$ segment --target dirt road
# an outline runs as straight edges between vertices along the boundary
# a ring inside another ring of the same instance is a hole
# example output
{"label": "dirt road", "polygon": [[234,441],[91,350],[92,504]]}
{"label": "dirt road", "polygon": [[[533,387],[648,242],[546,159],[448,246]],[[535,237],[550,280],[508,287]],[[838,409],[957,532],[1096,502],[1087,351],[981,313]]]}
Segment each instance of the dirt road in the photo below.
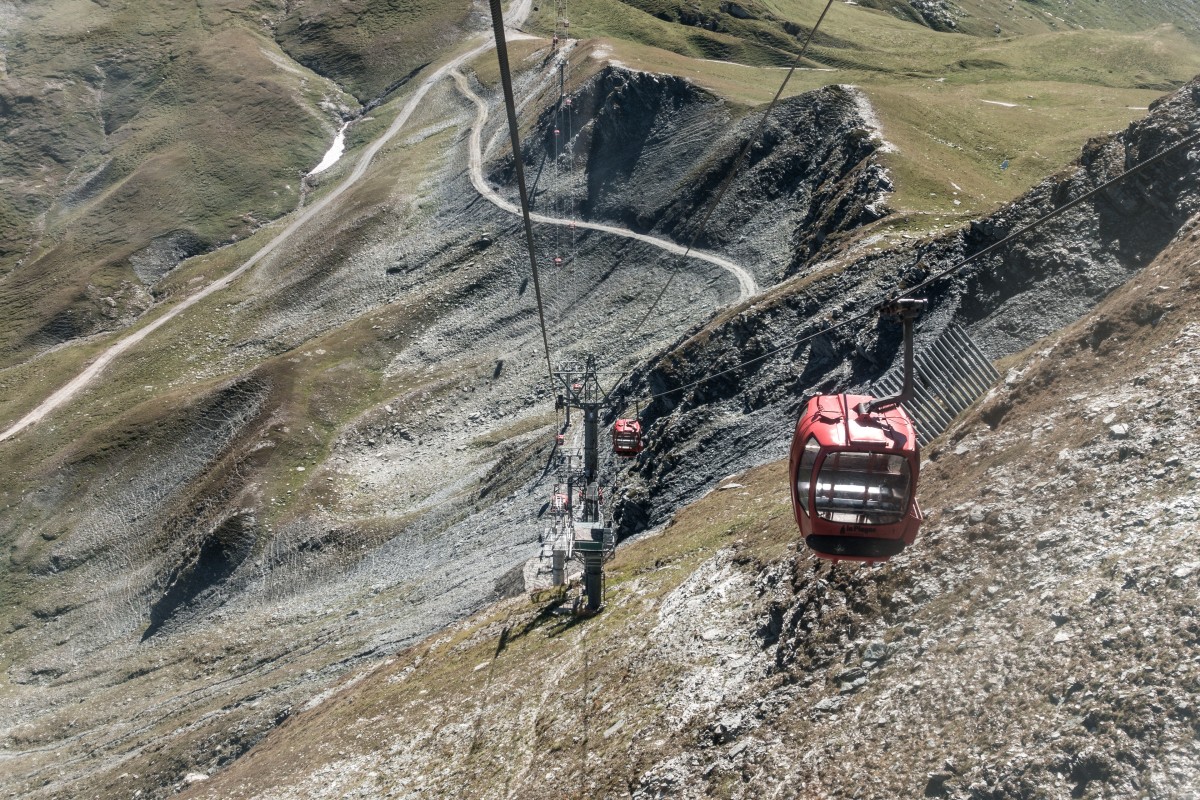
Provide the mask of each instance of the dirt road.
{"label": "dirt road", "polygon": [[[757,284],[748,270],[741,266],[709,252],[695,250],[687,251],[685,247],[669,240],[630,231],[624,228],[597,223],[552,217],[532,212],[529,217],[535,222],[561,226],[573,225],[578,229],[594,230],[644,242],[672,253],[681,255],[687,252],[689,256],[712,263],[730,273],[738,283],[739,300],[745,300],[758,292]],[[519,207],[503,198],[484,180],[482,169],[482,131],[487,119],[488,113],[486,105],[480,97],[473,92],[462,74],[452,67],[450,72],[460,92],[476,105],[476,116],[471,130],[469,144],[469,168],[472,184],[481,195],[494,205],[514,215],[521,215]]]}
{"label": "dirt road", "polygon": [[[348,176],[328,194],[296,216],[281,232],[237,269],[182,301],[153,322],[121,339],[98,356],[86,369],[55,392],[26,415],[0,434],[0,441],[9,439],[66,403],[80,390],[95,379],[112,361],[199,302],[226,288],[288,240],[291,235],[312,220],[366,174],[376,154],[400,131],[432,86],[460,65],[495,46],[491,33],[480,34],[480,43],[444,64],[424,79],[386,132],[365,150]],[[523,24],[529,13],[533,0],[514,0],[506,17],[506,25],[513,26]]]}

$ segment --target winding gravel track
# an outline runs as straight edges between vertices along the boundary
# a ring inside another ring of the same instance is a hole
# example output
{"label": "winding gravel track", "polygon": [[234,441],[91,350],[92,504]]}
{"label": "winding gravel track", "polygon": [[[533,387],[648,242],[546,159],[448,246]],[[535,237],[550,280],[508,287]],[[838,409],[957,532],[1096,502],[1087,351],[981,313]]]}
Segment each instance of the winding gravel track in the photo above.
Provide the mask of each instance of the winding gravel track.
{"label": "winding gravel track", "polygon": [[[92,381],[116,358],[197,303],[226,288],[286,241],[289,237],[319,214],[367,173],[373,159],[382,148],[402,128],[433,85],[458,66],[495,46],[491,32],[482,35],[481,43],[444,64],[425,78],[385,133],[366,149],[349,175],[328,194],[302,212],[274,238],[237,269],[182,301],[154,321],[117,342],[102,353],[82,372],[52,394],[29,413],[0,434],[0,442],[10,438],[27,427],[36,423],[71,399],[75,394]],[[530,12],[532,0],[513,0],[506,17],[506,25],[513,26],[522,24]]]}
{"label": "winding gravel track", "polygon": [[[758,288],[753,276],[744,267],[709,252],[694,249],[690,251],[673,241],[630,231],[624,228],[597,223],[552,217],[530,212],[530,219],[536,222],[561,226],[573,225],[578,229],[590,229],[644,242],[678,255],[687,254],[692,257],[709,262],[729,272],[737,280],[740,302],[758,293]],[[476,114],[469,139],[469,171],[472,184],[481,195],[494,205],[512,214],[520,216],[521,212],[518,206],[502,198],[484,179],[482,171],[482,131],[488,116],[487,106],[481,98],[472,91],[464,76],[454,68],[450,73],[461,93],[476,105]]]}
{"label": "winding gravel track", "polygon": [[[375,156],[404,126],[433,85],[449,74],[453,76],[460,90],[476,104],[477,111],[470,141],[470,173],[472,182],[479,193],[500,208],[517,215],[520,209],[499,196],[482,178],[481,132],[487,117],[486,105],[470,89],[457,67],[496,46],[489,33],[485,40],[442,65],[423,80],[385,133],[365,150],[348,176],[329,193],[303,211],[276,236],[238,268],[195,293],[165,312],[162,316],[110,346],[79,374],[53,393],[26,415],[0,434],[0,442],[9,439],[65,404],[84,387],[96,379],[112,361],[199,302],[226,288],[287,241],[292,234],[311,221],[366,174]],[[757,292],[755,281],[748,271],[740,266],[712,254],[693,250],[690,255],[710,262],[731,273],[739,284],[739,299],[746,299]],[[576,221],[576,227],[600,231],[642,241],[676,254],[684,254],[685,248],[673,242],[602,224]],[[516,26],[525,21],[531,9],[532,0],[514,0],[506,16],[506,25]],[[573,221],[532,214],[534,221],[555,225],[568,225]],[[524,34],[514,33],[513,38],[524,38]]]}

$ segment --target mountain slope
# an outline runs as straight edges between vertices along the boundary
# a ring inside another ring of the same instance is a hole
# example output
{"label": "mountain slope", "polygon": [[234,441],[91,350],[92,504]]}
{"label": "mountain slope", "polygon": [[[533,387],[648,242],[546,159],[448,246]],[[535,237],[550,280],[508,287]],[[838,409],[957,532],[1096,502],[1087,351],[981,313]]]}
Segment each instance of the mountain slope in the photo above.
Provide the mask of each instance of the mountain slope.
{"label": "mountain slope", "polygon": [[376,105],[446,50],[453,47],[471,32],[484,27],[487,14],[474,3],[463,0],[394,0],[353,4],[317,0],[303,3],[282,3],[269,18],[274,37],[281,47],[291,58],[343,87],[365,105]]}
{"label": "mountain slope", "polygon": [[[0,369],[0,417],[13,421],[72,378],[116,335],[89,331],[142,327],[243,265],[319,198],[332,202],[253,267],[121,356],[69,403],[2,445],[0,496],[1,755],[5,794],[23,797],[165,796],[233,764],[347,673],[387,658],[519,588],[520,564],[535,552],[552,483],[554,415],[523,244],[513,217],[481,198],[466,172],[476,106],[447,78],[433,84],[353,188],[333,193],[439,65],[474,48],[449,35],[445,51],[380,54],[346,19],[385,39],[403,35],[400,11],[418,10],[429,27],[481,21],[456,6],[369,2],[170,6],[157,18],[123,5],[27,3],[3,46],[23,113],[8,118],[12,164],[56,136],[79,157],[22,174],[18,238],[36,258],[0,280],[0,299],[10,304],[10,366]],[[1181,93],[1123,136],[1103,136],[1085,149],[1085,162],[1023,194],[1094,134],[1138,120],[1159,91],[1194,75],[1198,50],[1176,32],[1069,31],[997,40],[946,33],[838,3],[819,54],[837,74],[804,70],[730,194],[738,213],[720,210],[704,241],[766,284],[797,273],[750,304],[722,312],[740,293],[727,271],[599,232],[537,226],[536,254],[569,253],[563,269],[543,272],[554,359],[596,353],[607,368],[639,366],[635,386],[668,389],[789,340],[827,309],[861,302],[914,270],[918,256],[943,265],[1189,130],[1196,93]],[[779,70],[696,58],[630,40],[599,39],[565,44],[569,69],[542,39],[513,41],[523,131],[541,208],[556,205],[681,238],[782,76]],[[943,292],[922,336],[963,314],[996,356],[1010,354],[1083,313],[1154,257],[1196,210],[1194,163],[1180,159],[1069,220],[1065,242],[1048,236],[1017,252],[1005,270],[973,272]],[[621,519],[631,531],[665,520],[728,473],[771,459],[785,447],[792,402],[812,386],[848,386],[878,375],[895,353],[895,331],[885,327],[834,340],[652,407],[654,451],[618,478]],[[347,158],[286,196],[278,187],[313,164],[357,99],[287,58],[292,50],[321,69],[342,70],[362,98],[379,99],[349,130]],[[667,598],[679,557],[701,564],[728,526],[720,509],[636,569],[660,573],[646,592]],[[102,145],[85,138],[100,128],[73,98],[110,35],[128,68],[93,104],[119,110]],[[761,565],[774,564],[792,539],[786,507],[763,485],[763,540],[748,540]],[[483,142],[505,141],[492,54],[464,64],[465,83],[490,106]],[[563,73],[581,112],[567,127],[575,149],[554,155],[552,112]],[[581,625],[518,604],[512,615],[558,634],[557,654],[570,661]],[[619,4],[586,0],[571,13],[640,28],[646,16],[604,15]],[[695,777],[663,754],[616,774]],[[474,782],[509,773],[477,748],[460,770]],[[488,151],[486,175],[513,200],[501,144]],[[633,683],[651,693],[686,675],[662,663]],[[574,718],[560,714],[547,737],[573,754]],[[696,631],[673,611],[656,636],[689,642]],[[99,262],[129,281],[127,306],[96,276]],[[619,728],[596,750],[609,759],[631,744]],[[748,59],[764,48],[707,32]],[[634,331],[658,290],[674,275],[648,326]],[[1002,171],[995,152],[1015,142],[1028,146]],[[481,676],[448,663],[445,674],[461,688]],[[471,642],[468,658],[498,647],[490,632]],[[660,19],[629,38],[656,43]],[[115,172],[91,173],[111,146]],[[801,22],[816,15],[808,2],[789,6]],[[73,204],[70,186],[99,186]],[[56,69],[76,81],[54,89]],[[284,17],[298,21],[283,42]]]}
{"label": "mountain slope", "polygon": [[[914,286],[991,246],[1059,206],[1190,135],[1200,114],[1200,85],[1195,81],[1157,103],[1151,114],[1122,133],[1093,140],[1084,147],[1076,165],[1045,181],[1021,198],[966,228],[922,241],[909,241],[879,252],[855,242],[793,265],[796,275],[753,302],[730,309],[632,376],[625,390],[629,397],[654,395],[643,416],[653,454],[642,459],[626,474],[629,499],[617,516],[629,513],[628,529],[663,520],[679,502],[704,490],[715,477],[750,466],[745,453],[784,455],[775,432],[792,423],[804,392],[865,389],[897,359],[900,326],[880,320],[817,335],[829,322],[865,312],[895,289]],[[967,329],[990,359],[1007,357],[1083,315],[1110,291],[1150,262],[1200,208],[1196,162],[1184,147],[1149,169],[924,289],[931,306],[917,330],[918,343],[934,339],[955,320]]]}
{"label": "mountain slope", "polygon": [[1200,36],[1200,11],[1193,4],[1179,0],[1149,0],[1137,3],[1081,3],[1070,0],[1019,0],[1000,4],[979,0],[958,0],[952,3],[936,3],[925,0],[908,0],[904,3],[890,3],[885,0],[861,0],[861,4],[926,25],[940,31],[959,31],[981,36],[1008,35],[1014,32],[1025,34],[1052,30],[1101,28],[1110,30],[1139,31],[1162,25],[1174,26],[1195,40]]}
{"label": "mountain slope", "polygon": [[573,620],[556,601],[511,599],[395,657],[309,704],[230,770],[192,788],[187,797],[469,796],[474,797],[756,797],[775,792],[796,796],[1025,798],[1184,797],[1200,778],[1194,747],[1198,669],[1190,654],[1200,639],[1200,551],[1195,540],[1200,439],[1184,410],[1197,404],[1200,220],[1193,219],[1155,262],[1083,319],[1012,360],[1004,383],[929,451],[921,498],[931,516],[916,546],[883,567],[831,566],[798,549],[782,464],[755,469],[679,513],[663,530],[625,545],[610,568],[606,609],[595,619]]}
{"label": "mountain slope", "polygon": [[357,11],[335,4],[245,3],[78,3],[71,0],[40,0],[6,10],[0,28],[0,166],[5,176],[0,186],[0,350],[0,366],[7,366],[63,342],[129,325],[153,304],[155,284],[183,260],[238,239],[296,208],[310,189],[303,177],[320,159],[341,119],[358,113],[362,101],[376,103],[481,21],[466,3],[371,4]]}
{"label": "mountain slope", "polygon": [[[1028,797],[1178,796],[1192,786],[1200,769],[1189,749],[1195,730],[1194,607],[1200,593],[1200,561],[1194,540],[1200,442],[1184,410],[1194,405],[1200,306],[1194,290],[1200,256],[1200,220],[1193,211],[1155,259],[1079,321],[1007,360],[1005,383],[928,451],[921,492],[929,518],[919,544],[884,567],[831,566],[798,551],[782,463],[721,481],[727,488],[675,513],[667,526],[625,546],[609,568],[606,611],[594,619],[574,620],[554,598],[512,599],[406,651],[316,702],[275,732],[243,762],[192,791],[194,796],[319,797],[354,791],[387,795],[556,797],[565,785],[598,796],[756,797],[764,791],[884,798],[901,796]],[[1190,88],[1164,103],[1127,143],[1177,130],[1194,113]],[[1143,184],[1181,210],[1194,200],[1194,183],[1169,170]],[[695,429],[674,434],[673,451],[696,437]],[[1097,164],[1099,144],[1088,147],[1084,161]]]}

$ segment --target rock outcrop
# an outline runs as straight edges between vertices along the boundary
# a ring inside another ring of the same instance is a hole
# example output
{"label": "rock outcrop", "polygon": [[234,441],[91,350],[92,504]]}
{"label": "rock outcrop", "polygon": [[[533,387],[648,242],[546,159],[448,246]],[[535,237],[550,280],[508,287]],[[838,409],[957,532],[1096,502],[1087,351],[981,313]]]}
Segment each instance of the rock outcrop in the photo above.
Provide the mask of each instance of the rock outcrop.
{"label": "rock outcrop", "polygon": [[[991,216],[944,237],[861,257],[846,256],[802,267],[796,278],[743,308],[733,310],[664,353],[656,362],[633,374],[627,390],[630,397],[652,395],[656,398],[644,415],[650,446],[631,471],[643,482],[630,490],[638,510],[628,509],[627,531],[658,522],[683,498],[692,497],[719,477],[752,464],[743,454],[782,456],[803,392],[862,389],[897,359],[899,325],[867,319],[799,344],[793,343],[847,317],[865,312],[891,292],[913,286],[979,252],[1050,211],[1200,130],[1200,79],[1155,104],[1149,115],[1120,134],[1087,143],[1076,166],[1039,184],[1031,192]],[[1079,318],[1153,259],[1200,208],[1200,148],[1184,149],[1110,188],[1057,219],[921,291],[931,307],[918,325],[917,340],[935,337],[952,321],[964,326],[991,359],[1010,355]]]}
{"label": "rock outcrop", "polygon": [[[721,201],[702,227],[710,203],[748,140],[761,124],[762,113],[745,115],[735,121],[725,103],[682,79],[607,67],[570,95],[570,104],[545,110],[525,148],[525,163],[536,165],[535,206],[548,214],[547,202],[578,210],[586,219],[623,225],[635,231],[665,235],[681,243],[719,251],[754,270],[760,282],[766,285],[802,268],[823,253],[826,240],[847,233],[884,215],[892,180],[874,157],[882,143],[860,112],[864,97],[853,87],[834,85],[781,101],[766,122]],[[495,176],[508,181],[511,160]]]}

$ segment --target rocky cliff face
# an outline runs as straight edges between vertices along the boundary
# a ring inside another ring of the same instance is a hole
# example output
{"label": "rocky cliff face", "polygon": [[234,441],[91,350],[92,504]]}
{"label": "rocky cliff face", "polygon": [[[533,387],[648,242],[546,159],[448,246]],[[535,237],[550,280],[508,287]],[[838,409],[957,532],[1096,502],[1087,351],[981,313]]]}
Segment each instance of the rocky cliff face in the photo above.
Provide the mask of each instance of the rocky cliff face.
{"label": "rocky cliff face", "polygon": [[[744,308],[732,310],[633,377],[629,392],[658,396],[648,410],[650,449],[633,470],[643,483],[633,488],[625,527],[635,530],[715,479],[746,466],[745,452],[783,454],[802,392],[860,389],[894,363],[899,343],[899,325],[872,322],[841,329],[798,347],[788,343],[881,300],[892,289],[913,286],[1194,132],[1200,124],[1200,83],[1194,82],[1155,105],[1149,116],[1118,135],[1087,144],[1076,167],[1043,182],[1025,197],[966,229],[931,241],[860,257],[850,251],[828,261],[809,261],[793,279]],[[1152,260],[1200,207],[1200,161],[1185,149],[1001,250],[928,287],[930,309],[917,327],[917,341],[935,337],[953,320],[964,326],[993,360],[1013,354],[1080,316]]]}
{"label": "rocky cliff face", "polygon": [[742,148],[761,123],[761,112],[734,119],[725,104],[682,79],[607,67],[570,95],[570,105],[548,107],[537,124],[540,135],[527,140],[525,162],[538,165],[536,204],[546,214],[550,203],[588,219],[623,225],[637,231],[664,235],[681,243],[719,251],[751,269],[763,284],[770,284],[811,262],[827,241],[883,216],[891,179],[873,157],[881,142],[860,114],[863,96],[851,87],[831,86],[781,101],[765,124],[720,204],[701,229],[708,204],[730,171]]}

